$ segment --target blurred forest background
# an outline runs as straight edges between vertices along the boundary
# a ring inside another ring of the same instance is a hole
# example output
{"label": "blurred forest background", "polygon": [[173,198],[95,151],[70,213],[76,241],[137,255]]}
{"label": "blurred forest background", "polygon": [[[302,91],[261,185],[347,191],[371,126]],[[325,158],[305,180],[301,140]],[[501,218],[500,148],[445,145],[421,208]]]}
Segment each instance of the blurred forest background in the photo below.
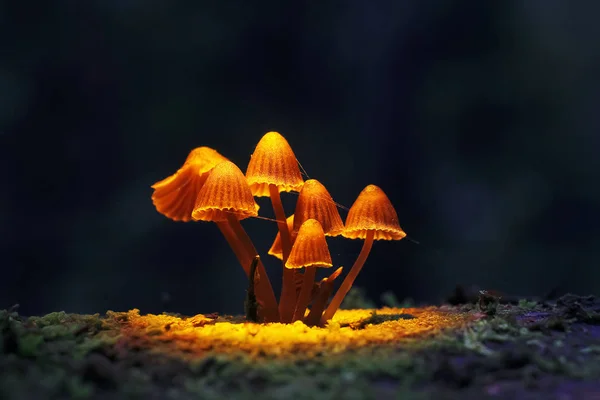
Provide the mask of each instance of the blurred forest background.
{"label": "blurred forest background", "polygon": [[[354,0],[324,2],[224,1],[59,0],[32,5],[22,1],[0,2],[0,167],[3,175],[0,190],[0,309],[19,302],[25,315],[52,311],[93,312],[139,308],[144,312],[242,312],[247,279],[215,225],[207,223],[175,223],[157,213],[152,205],[150,185],[178,170],[192,147],[211,145],[244,169],[256,144],[266,131],[277,130],[287,138],[308,175],[324,183],[336,201],[349,207],[363,187],[373,182],[384,189],[397,209],[402,227],[416,241],[378,242],[356,283],[375,299],[386,289],[421,302],[438,303],[458,284],[473,284],[518,295],[542,295],[554,288],[585,294],[600,294],[600,23],[600,2],[536,1],[368,1]],[[273,282],[279,287],[280,263],[265,254],[276,232],[276,223],[251,219],[243,223],[262,253]],[[351,267],[363,242],[339,238],[329,240],[335,265]],[[260,199],[264,216],[271,217],[268,200]],[[295,200],[291,194],[284,197],[288,208]]]}

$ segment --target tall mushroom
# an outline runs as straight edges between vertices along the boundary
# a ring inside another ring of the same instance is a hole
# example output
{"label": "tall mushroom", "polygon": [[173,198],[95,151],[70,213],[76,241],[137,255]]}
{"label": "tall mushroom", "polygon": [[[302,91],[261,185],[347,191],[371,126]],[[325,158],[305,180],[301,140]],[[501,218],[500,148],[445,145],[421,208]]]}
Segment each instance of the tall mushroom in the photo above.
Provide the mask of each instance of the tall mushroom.
{"label": "tall mushroom", "polygon": [[[250,159],[246,173],[246,177],[254,196],[261,197],[270,197],[281,237],[283,258],[284,265],[289,256],[292,245],[291,236],[287,226],[285,213],[280,196],[280,192],[300,191],[304,182],[294,153],[286,139],[277,132],[269,132],[261,138]],[[292,318],[296,301],[295,275],[294,270],[284,268],[281,294],[279,308],[281,322],[290,322]]]}
{"label": "tall mushroom", "polygon": [[377,185],[368,185],[361,192],[348,212],[344,231],[341,236],[352,239],[364,239],[363,247],[358,257],[321,318],[321,325],[331,319],[339,307],[367,259],[373,244],[373,240],[401,240],[407,235],[399,225],[397,213],[386,194]]}
{"label": "tall mushroom", "polygon": [[[317,179],[308,179],[304,184],[300,192],[296,205],[293,224],[293,231],[298,231],[303,224],[310,219],[314,219],[319,222],[325,235],[328,236],[338,236],[343,232],[344,226],[336,205],[326,188]],[[293,320],[303,319],[306,308],[308,305],[314,284],[314,268],[307,268],[305,271],[302,285],[299,297],[296,304]]]}
{"label": "tall mushroom", "polygon": [[285,268],[296,269],[305,267],[304,279],[298,302],[302,307],[301,315],[297,307],[292,320],[298,320],[303,318],[308,303],[313,289],[316,272],[316,267],[330,267],[333,265],[323,229],[320,222],[315,219],[309,219],[304,222],[300,228],[288,259],[285,264]]}
{"label": "tall mushroom", "polygon": [[[240,262],[248,277],[250,272],[250,265],[257,252],[250,238],[242,226],[240,220],[258,216],[258,207],[251,192],[245,177],[241,170],[233,163],[229,161],[223,161],[212,169],[204,185],[198,194],[192,214],[193,220],[211,221],[216,222],[236,255],[241,254]],[[257,283],[256,292],[257,300],[263,303],[262,313],[265,320],[272,322],[279,319],[276,299],[262,262],[258,262],[258,271],[260,278]]]}
{"label": "tall mushroom", "polygon": [[219,163],[229,160],[212,148],[203,146],[193,149],[188,155],[182,167],[174,174],[162,180],[157,182],[151,186],[154,190],[152,197],[153,204],[158,212],[173,220],[186,222],[192,220],[191,215],[198,193],[208,177],[209,171]]}

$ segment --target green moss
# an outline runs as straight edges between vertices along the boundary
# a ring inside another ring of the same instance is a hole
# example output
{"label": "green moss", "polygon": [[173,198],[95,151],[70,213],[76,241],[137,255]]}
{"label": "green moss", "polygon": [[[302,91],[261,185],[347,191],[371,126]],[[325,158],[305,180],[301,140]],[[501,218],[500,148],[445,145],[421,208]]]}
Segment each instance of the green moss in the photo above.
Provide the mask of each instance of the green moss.
{"label": "green moss", "polygon": [[[368,325],[375,325],[383,323],[389,321],[395,321],[403,319],[412,319],[416,318],[413,315],[404,313],[402,314],[379,314],[374,309],[370,317],[356,324],[340,325],[341,326],[349,326],[354,329],[364,329]],[[332,329],[335,325],[331,325]]]}
{"label": "green moss", "polygon": [[44,343],[44,337],[41,335],[33,333],[29,334],[26,334],[18,338],[18,354],[24,357],[33,357],[37,356],[41,345]]}
{"label": "green moss", "polygon": [[119,336],[98,335],[93,337],[84,337],[81,341],[77,342],[73,349],[72,353],[73,359],[82,359],[86,356],[91,352],[99,349],[111,347],[118,340]]}
{"label": "green moss", "polygon": [[[153,347],[173,346],[172,342],[161,342],[161,336],[146,336],[147,342],[127,341],[127,332],[120,332],[132,313],[107,313],[106,317],[56,313],[24,320],[14,313],[0,312],[0,344],[16,342],[3,350],[2,366],[10,373],[0,375],[0,396],[17,399],[36,398],[130,398],[134,399],[157,398],[176,399],[195,398],[214,399],[229,398],[254,400],[259,392],[264,399],[300,399],[457,398],[460,386],[466,386],[465,398],[486,398],[484,382],[500,379],[524,390],[539,390],[544,378],[575,382],[600,379],[600,347],[592,334],[584,334],[596,320],[595,303],[586,298],[570,298],[558,307],[541,304],[497,305],[495,314],[472,322],[463,328],[432,333],[424,337],[400,338],[392,344],[338,349],[332,352],[309,356],[300,352],[284,358],[266,355],[251,356],[245,353],[192,355],[181,352],[158,351]],[[348,328],[361,329],[367,325],[413,317],[406,314],[382,315],[374,311],[369,319]],[[451,311],[472,313],[474,319],[482,316],[466,306]],[[347,328],[333,321],[326,328],[333,331]],[[90,360],[101,361],[93,366],[100,369],[89,376]],[[540,309],[540,313],[531,313],[531,308]],[[552,398],[547,392],[539,398]],[[229,321],[240,318],[219,317]],[[188,358],[177,358],[181,353]]]}
{"label": "green moss", "polygon": [[41,330],[42,335],[47,339],[54,339],[65,336],[71,336],[73,326],[63,325],[48,325],[42,327]]}
{"label": "green moss", "polygon": [[395,308],[407,308],[414,307],[414,301],[410,298],[405,298],[404,300],[400,301],[392,291],[387,291],[381,294],[380,298],[383,304],[388,307]]}
{"label": "green moss", "polygon": [[93,385],[88,383],[83,382],[81,378],[77,376],[67,378],[65,382],[67,391],[70,399],[85,399],[89,398],[94,394],[95,390]]}
{"label": "green moss", "polygon": [[31,317],[29,320],[37,325],[41,327],[60,324],[64,322],[68,319],[67,314],[63,311],[58,312],[53,312],[48,314],[41,317]]}
{"label": "green moss", "polygon": [[367,297],[364,289],[356,287],[352,287],[346,295],[340,307],[342,309],[372,309],[376,308],[376,304]]}
{"label": "green moss", "polygon": [[531,310],[535,308],[538,304],[538,302],[536,301],[530,301],[526,299],[520,299],[518,303],[518,306],[523,309],[526,310]]}

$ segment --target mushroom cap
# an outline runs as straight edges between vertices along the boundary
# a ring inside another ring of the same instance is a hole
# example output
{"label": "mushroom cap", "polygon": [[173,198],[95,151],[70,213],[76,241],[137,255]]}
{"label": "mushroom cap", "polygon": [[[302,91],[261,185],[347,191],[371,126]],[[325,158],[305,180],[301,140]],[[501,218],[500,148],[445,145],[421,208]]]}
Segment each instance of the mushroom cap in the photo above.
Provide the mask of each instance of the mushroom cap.
{"label": "mushroom cap", "polygon": [[341,236],[352,239],[365,239],[368,231],[374,231],[374,240],[399,240],[405,237],[406,234],[399,225],[397,213],[386,194],[377,185],[367,185],[361,192],[348,212],[344,231]]}
{"label": "mushroom cap", "polygon": [[269,189],[269,185],[274,184],[280,192],[300,191],[304,182],[294,153],[286,139],[280,134],[276,132],[268,132],[261,138],[254,151],[249,162],[246,173],[246,178],[254,196],[261,197],[268,197],[270,194]]}
{"label": "mushroom cap", "polygon": [[320,182],[315,179],[310,179],[305,181],[297,200],[295,212],[295,216],[293,230],[298,231],[301,225],[307,220],[312,218],[318,220],[321,224],[325,235],[330,236],[338,236],[343,232],[344,226],[336,204],[327,190]]}
{"label": "mushroom cap", "polygon": [[309,219],[302,224],[299,230],[285,267],[290,269],[306,267],[330,267],[333,265],[323,229],[319,221],[313,219]]}
{"label": "mushroom cap", "polygon": [[[271,247],[268,252],[268,254],[273,256],[283,261],[283,253],[281,239],[281,235],[279,231],[278,232]],[[294,213],[285,219],[287,224],[290,232],[292,244],[296,238],[297,232],[293,231]]]}
{"label": "mushroom cap", "polygon": [[157,182],[151,186],[154,190],[151,198],[154,205],[158,212],[173,220],[186,222],[192,219],[191,215],[198,193],[204,184],[211,169],[213,169],[218,163],[229,160],[212,148],[203,146],[194,149],[189,153],[183,166],[174,174],[162,180]]}
{"label": "mushroom cap", "polygon": [[258,207],[248,185],[245,177],[240,169],[232,161],[223,161],[212,169],[204,185],[198,194],[192,216],[193,220],[214,221],[226,221],[229,214],[234,214],[239,220],[258,216]]}

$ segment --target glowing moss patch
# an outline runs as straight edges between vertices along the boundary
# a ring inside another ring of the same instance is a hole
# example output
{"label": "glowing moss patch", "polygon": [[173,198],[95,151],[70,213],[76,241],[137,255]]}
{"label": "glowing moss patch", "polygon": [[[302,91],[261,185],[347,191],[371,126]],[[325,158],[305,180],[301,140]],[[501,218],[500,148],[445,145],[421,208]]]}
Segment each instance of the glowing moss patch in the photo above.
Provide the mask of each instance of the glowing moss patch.
{"label": "glowing moss patch", "polygon": [[207,352],[229,353],[242,352],[255,356],[260,355],[271,355],[283,357],[301,354],[308,357],[317,354],[335,354],[348,349],[374,345],[395,344],[405,338],[440,332],[442,329],[459,327],[473,318],[469,315],[446,311],[432,307],[407,309],[387,308],[379,310],[374,314],[373,310],[340,310],[325,328],[309,327],[299,321],[292,324],[261,324],[213,319],[200,315],[189,318],[183,318],[166,315],[140,315],[138,310],[132,310],[125,314],[128,322],[120,328],[126,340],[135,341],[137,346],[149,345],[151,341],[163,342],[161,350],[186,355],[201,355]]}

